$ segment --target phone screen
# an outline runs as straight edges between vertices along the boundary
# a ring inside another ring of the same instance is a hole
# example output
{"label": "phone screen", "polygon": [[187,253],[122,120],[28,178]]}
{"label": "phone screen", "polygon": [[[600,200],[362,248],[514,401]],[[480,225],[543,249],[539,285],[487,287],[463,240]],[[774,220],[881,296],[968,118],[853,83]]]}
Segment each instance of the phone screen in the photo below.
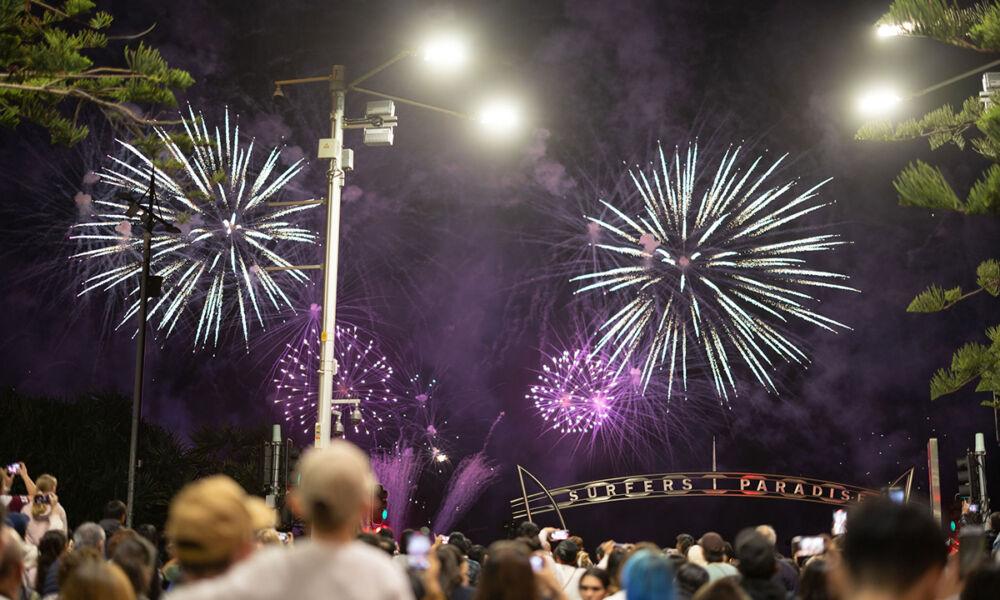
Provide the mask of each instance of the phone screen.
{"label": "phone screen", "polygon": [[20,465],[17,463],[13,463],[11,464],[6,466],[6,471],[7,469],[8,474],[13,474],[18,473],[20,469]]}
{"label": "phone screen", "polygon": [[529,559],[531,564],[533,572],[541,572],[544,566],[544,560],[539,556],[533,556]]}
{"label": "phone screen", "polygon": [[409,565],[415,569],[422,570],[428,568],[427,555],[431,546],[430,539],[426,536],[416,533],[411,535],[406,549],[408,558]]}
{"label": "phone screen", "polygon": [[798,556],[813,556],[821,554],[825,551],[825,542],[824,537],[816,536],[814,537],[803,537],[799,539],[799,548],[796,554]]}
{"label": "phone screen", "polygon": [[831,532],[833,536],[843,535],[846,531],[847,512],[843,509],[839,509],[833,512],[833,524]]}
{"label": "phone screen", "polygon": [[889,489],[888,495],[891,501],[897,503],[903,503],[905,499],[905,491],[901,489]]}
{"label": "phone screen", "polygon": [[569,532],[566,530],[557,530],[552,532],[551,536],[551,540],[566,540],[569,536]]}

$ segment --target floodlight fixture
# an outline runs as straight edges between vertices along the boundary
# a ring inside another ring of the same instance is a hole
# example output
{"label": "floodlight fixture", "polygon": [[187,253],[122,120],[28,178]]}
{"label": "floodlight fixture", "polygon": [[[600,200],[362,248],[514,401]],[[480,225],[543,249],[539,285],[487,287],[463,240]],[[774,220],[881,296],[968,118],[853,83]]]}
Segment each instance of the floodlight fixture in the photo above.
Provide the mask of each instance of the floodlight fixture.
{"label": "floodlight fixture", "polygon": [[907,21],[900,24],[895,24],[883,23],[876,28],[876,35],[881,38],[895,37],[903,35],[912,34],[915,29],[915,23]]}
{"label": "floodlight fixture", "polygon": [[871,115],[883,113],[887,112],[893,108],[901,102],[903,98],[893,90],[885,88],[870,91],[862,96],[858,102],[858,108],[863,113]]}
{"label": "floodlight fixture", "polygon": [[479,112],[479,120],[482,125],[491,131],[498,133],[507,132],[514,129],[517,125],[519,121],[518,111],[512,103],[501,101],[497,101],[486,106]]}
{"label": "floodlight fixture", "polygon": [[441,68],[448,69],[455,69],[466,63],[468,59],[466,45],[458,36],[451,35],[438,37],[428,42],[420,53],[425,61]]}

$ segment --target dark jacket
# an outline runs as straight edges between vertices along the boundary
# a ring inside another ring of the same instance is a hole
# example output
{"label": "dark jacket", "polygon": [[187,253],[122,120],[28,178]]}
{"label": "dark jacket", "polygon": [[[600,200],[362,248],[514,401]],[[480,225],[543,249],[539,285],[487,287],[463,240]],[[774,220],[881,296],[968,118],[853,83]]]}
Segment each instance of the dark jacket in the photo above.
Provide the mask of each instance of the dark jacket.
{"label": "dark jacket", "polygon": [[747,594],[754,600],[785,600],[794,596],[787,592],[782,584],[772,579],[765,580],[759,579],[749,579],[745,578],[740,581],[740,585]]}

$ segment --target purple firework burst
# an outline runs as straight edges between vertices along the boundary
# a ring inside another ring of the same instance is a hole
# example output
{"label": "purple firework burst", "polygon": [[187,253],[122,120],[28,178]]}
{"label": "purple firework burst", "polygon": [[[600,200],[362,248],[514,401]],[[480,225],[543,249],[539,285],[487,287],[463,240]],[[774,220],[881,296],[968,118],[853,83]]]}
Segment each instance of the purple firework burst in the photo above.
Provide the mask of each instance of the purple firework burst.
{"label": "purple firework burst", "polygon": [[[355,438],[362,438],[376,443],[394,418],[400,402],[390,390],[390,381],[394,372],[386,357],[379,352],[375,341],[354,327],[338,325],[336,329],[335,350],[338,366],[333,392],[334,399],[359,399],[363,420],[359,425],[349,428]],[[314,304],[310,310],[311,317],[303,334],[288,344],[276,363],[272,382],[274,386],[273,403],[282,407],[285,419],[298,432],[308,435],[315,423],[318,398],[319,334],[320,308]]]}

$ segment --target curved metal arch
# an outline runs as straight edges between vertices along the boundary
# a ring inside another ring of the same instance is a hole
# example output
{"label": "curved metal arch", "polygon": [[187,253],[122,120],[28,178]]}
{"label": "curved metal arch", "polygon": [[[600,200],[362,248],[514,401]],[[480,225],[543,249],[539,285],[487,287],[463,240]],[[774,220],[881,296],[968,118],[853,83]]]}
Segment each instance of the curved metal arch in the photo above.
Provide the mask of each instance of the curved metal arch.
{"label": "curved metal arch", "polygon": [[522,491],[522,496],[527,515],[527,520],[532,522],[532,517],[524,480],[524,475],[530,477],[539,487],[547,498],[558,518],[562,529],[567,529],[566,525],[560,510],[557,504],[547,488],[541,483],[539,479],[520,465],[517,465],[518,474]]}

